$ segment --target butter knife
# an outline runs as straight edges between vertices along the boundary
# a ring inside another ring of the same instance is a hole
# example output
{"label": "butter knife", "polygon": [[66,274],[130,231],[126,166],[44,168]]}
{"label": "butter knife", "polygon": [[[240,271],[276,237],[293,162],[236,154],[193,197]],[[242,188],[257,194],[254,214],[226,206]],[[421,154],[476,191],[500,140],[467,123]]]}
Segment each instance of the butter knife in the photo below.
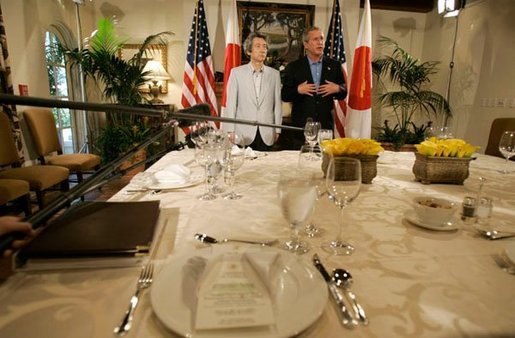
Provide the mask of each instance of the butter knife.
{"label": "butter knife", "polygon": [[340,292],[338,288],[325,268],[321,262],[317,254],[314,254],[313,259],[313,263],[320,273],[326,282],[331,295],[335,304],[337,308],[337,312],[340,318],[343,325],[348,328],[352,328],[358,324],[357,320],[353,317],[347,308],[344,301],[344,296]]}

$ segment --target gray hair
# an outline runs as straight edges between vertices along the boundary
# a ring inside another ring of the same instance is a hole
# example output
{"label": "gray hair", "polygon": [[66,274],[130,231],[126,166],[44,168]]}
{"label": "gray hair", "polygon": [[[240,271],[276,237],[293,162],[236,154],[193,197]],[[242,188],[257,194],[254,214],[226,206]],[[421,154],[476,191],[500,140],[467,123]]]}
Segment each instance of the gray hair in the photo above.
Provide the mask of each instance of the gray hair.
{"label": "gray hair", "polygon": [[315,31],[320,31],[320,28],[316,26],[311,26],[313,27],[310,27],[303,32],[302,37],[303,42],[307,42],[309,41],[309,37],[308,36],[310,32]]}
{"label": "gray hair", "polygon": [[267,36],[261,33],[257,32],[253,32],[251,33],[250,33],[244,42],[244,46],[243,46],[245,55],[246,54],[252,52],[252,45],[253,39],[258,38],[260,38],[266,41],[268,45],[268,41]]}

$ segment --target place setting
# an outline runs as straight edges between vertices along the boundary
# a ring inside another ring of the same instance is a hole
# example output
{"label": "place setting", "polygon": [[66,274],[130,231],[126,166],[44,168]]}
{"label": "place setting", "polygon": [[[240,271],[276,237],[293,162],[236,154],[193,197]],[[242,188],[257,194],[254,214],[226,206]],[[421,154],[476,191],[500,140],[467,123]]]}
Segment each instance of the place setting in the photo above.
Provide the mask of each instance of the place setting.
{"label": "place setting", "polygon": [[202,183],[204,179],[203,174],[196,168],[190,168],[180,164],[171,164],[157,171],[148,171],[136,174],[131,180],[125,192],[127,194],[142,192],[150,192],[153,194],[159,193],[168,190],[173,190],[190,187]]}
{"label": "place setting", "polygon": [[225,241],[220,245],[216,244],[200,248],[187,248],[170,256],[164,263],[150,290],[151,307],[156,316],[165,328],[185,337],[290,337],[300,333],[316,322],[324,311],[328,298],[327,287],[316,269],[292,253],[274,247]]}

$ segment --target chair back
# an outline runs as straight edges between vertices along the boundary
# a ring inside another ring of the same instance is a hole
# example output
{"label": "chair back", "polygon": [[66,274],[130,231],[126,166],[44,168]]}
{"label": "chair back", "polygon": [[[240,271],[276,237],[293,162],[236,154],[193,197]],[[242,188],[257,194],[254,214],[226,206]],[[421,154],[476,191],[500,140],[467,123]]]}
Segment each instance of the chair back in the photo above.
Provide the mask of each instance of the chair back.
{"label": "chair back", "polygon": [[55,120],[52,112],[50,109],[40,108],[28,108],[22,113],[26,122],[38,156],[42,157],[51,153],[55,152],[62,153],[61,145],[59,141],[58,132],[55,124]]}
{"label": "chair back", "polygon": [[491,127],[488,141],[487,146],[485,150],[485,154],[499,157],[504,158],[504,156],[500,152],[498,148],[499,143],[501,136],[505,132],[503,131],[514,130],[515,132],[515,118],[496,118],[492,123]]}
{"label": "chair back", "polygon": [[4,111],[0,111],[0,166],[4,166],[14,164],[19,165],[20,160],[18,154],[15,141],[14,139],[10,121],[8,117]]}

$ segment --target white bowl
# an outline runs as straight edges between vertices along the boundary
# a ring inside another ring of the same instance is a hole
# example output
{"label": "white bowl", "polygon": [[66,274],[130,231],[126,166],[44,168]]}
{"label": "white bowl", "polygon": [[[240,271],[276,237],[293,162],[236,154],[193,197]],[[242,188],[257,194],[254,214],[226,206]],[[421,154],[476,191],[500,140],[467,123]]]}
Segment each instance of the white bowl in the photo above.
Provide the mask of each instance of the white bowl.
{"label": "white bowl", "polygon": [[439,225],[444,226],[449,222],[459,207],[455,202],[442,198],[427,195],[425,196],[418,196],[413,199],[413,206],[419,220],[427,224]]}

